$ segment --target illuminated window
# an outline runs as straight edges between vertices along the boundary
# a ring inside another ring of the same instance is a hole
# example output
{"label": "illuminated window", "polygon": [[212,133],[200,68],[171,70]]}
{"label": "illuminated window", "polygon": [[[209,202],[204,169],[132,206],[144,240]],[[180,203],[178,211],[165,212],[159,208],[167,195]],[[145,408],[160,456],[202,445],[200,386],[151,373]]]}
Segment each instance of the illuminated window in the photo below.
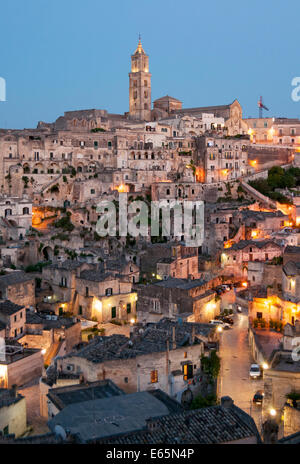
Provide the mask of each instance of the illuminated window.
{"label": "illuminated window", "polygon": [[151,383],[157,383],[158,381],[158,371],[156,370],[152,370],[154,371],[151,371],[150,377]]}
{"label": "illuminated window", "polygon": [[188,380],[192,378],[193,378],[193,365],[191,364],[184,364],[183,367],[183,376],[184,380]]}

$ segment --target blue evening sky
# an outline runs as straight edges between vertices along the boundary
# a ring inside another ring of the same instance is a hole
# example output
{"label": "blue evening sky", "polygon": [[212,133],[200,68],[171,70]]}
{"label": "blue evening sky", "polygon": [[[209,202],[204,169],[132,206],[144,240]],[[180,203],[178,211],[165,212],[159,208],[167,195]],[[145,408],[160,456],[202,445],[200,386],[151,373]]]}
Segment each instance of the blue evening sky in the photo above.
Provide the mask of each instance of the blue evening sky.
{"label": "blue evening sky", "polygon": [[197,0],[2,0],[0,7],[0,75],[7,81],[7,102],[0,102],[0,127],[7,128],[35,127],[39,120],[51,122],[68,110],[97,108],[120,114],[128,110],[128,73],[130,69],[130,55],[135,51],[140,31],[144,50],[149,54],[152,77],[152,101],[166,94],[179,98],[185,107],[227,104],[237,98],[242,105],[244,117],[256,117],[258,113],[257,102],[261,94],[270,110],[268,116],[300,117],[300,102],[296,103],[291,100],[291,79],[300,75],[299,20],[300,0],[252,0],[248,2],[233,0],[215,0],[210,2]]}

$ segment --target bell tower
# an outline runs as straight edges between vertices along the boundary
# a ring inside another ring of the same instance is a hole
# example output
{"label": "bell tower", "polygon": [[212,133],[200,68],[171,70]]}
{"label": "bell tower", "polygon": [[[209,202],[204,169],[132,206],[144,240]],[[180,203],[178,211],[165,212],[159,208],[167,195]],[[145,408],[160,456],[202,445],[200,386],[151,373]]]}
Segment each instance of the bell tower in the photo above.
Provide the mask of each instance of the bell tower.
{"label": "bell tower", "polygon": [[141,41],[141,37],[139,36],[138,46],[135,52],[131,57],[131,71],[129,74],[129,115],[130,119],[145,121],[151,121],[151,75],[149,72],[149,57],[145,53],[142,47]]}

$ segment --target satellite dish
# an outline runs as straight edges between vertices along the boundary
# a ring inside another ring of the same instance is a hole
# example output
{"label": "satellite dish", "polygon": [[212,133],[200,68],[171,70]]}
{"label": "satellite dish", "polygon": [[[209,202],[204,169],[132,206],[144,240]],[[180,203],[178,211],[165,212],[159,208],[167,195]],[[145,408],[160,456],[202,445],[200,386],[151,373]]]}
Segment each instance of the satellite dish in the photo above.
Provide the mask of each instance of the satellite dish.
{"label": "satellite dish", "polygon": [[56,425],[54,429],[55,434],[60,437],[63,441],[65,441],[67,436],[65,431],[61,425]]}

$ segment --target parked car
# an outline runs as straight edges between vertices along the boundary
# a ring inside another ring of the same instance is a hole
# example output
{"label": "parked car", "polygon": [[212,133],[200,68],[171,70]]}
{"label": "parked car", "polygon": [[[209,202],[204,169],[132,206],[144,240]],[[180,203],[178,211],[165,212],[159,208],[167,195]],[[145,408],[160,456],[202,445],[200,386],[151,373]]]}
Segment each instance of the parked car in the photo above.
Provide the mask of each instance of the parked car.
{"label": "parked car", "polygon": [[234,321],[231,317],[227,316],[223,316],[221,320],[224,322],[229,324],[232,325],[234,324]]}
{"label": "parked car", "polygon": [[231,317],[222,315],[219,315],[215,316],[216,321],[217,320],[220,320],[224,322],[225,323],[232,325],[234,324],[234,321]]}
{"label": "parked car", "polygon": [[215,325],[217,325],[221,327],[226,330],[227,329],[231,328],[231,326],[227,323],[226,323],[221,320],[212,320],[208,323]]}
{"label": "parked car", "polygon": [[216,287],[215,289],[214,287],[214,291],[219,295],[221,295],[223,293],[221,288],[220,287]]}
{"label": "parked car", "polygon": [[226,291],[230,291],[230,289],[229,285],[224,284],[220,286],[222,287],[220,288],[222,288],[224,292]]}
{"label": "parked car", "polygon": [[261,375],[261,370],[259,365],[257,364],[252,364],[250,367],[250,369],[249,374],[250,378],[255,379],[260,377]]}
{"label": "parked car", "polygon": [[258,390],[254,395],[253,398],[253,403],[258,405],[262,405],[263,398],[264,396],[264,392],[262,390]]}

